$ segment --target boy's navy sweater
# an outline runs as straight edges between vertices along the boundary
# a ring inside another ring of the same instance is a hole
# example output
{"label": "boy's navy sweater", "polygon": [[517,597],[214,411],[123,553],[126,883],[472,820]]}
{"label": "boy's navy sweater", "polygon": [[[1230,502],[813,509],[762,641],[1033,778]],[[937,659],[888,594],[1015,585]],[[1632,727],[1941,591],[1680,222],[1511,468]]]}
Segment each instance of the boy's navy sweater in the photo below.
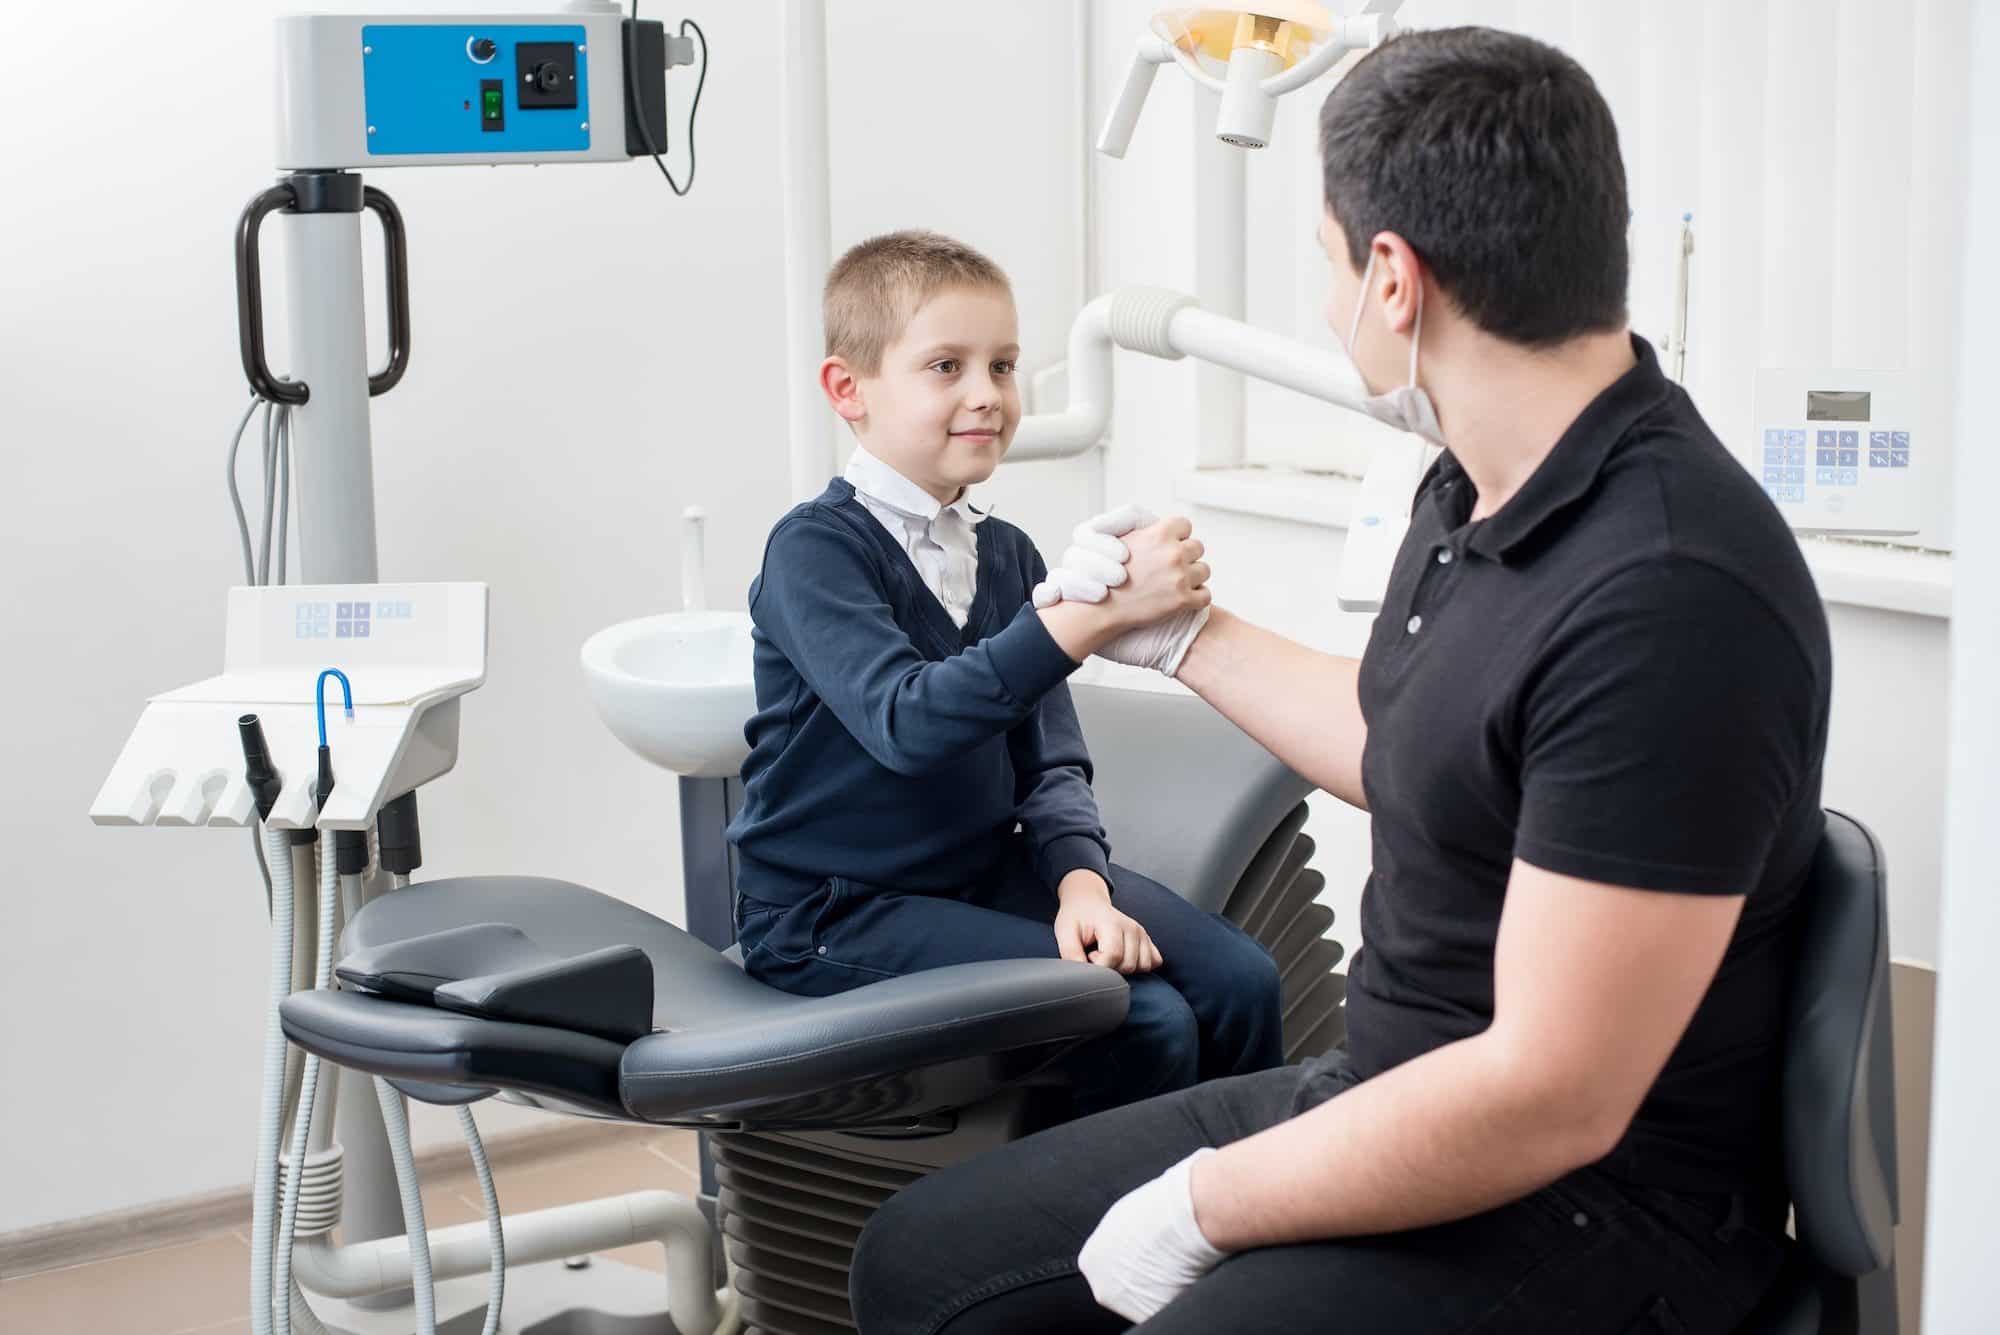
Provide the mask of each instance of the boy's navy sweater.
{"label": "boy's navy sweater", "polygon": [[926,586],[905,552],[857,500],[851,483],[836,478],[820,496],[795,508],[774,527],[750,593],[757,711],[746,727],[745,804],[728,831],[739,852],[738,890],[755,900],[795,904],[833,877],[910,894],[960,892],[1007,854],[1017,822],[1034,849],[1039,874],[1052,891],[1067,872],[1084,867],[1108,876],[1108,848],[1090,785],[1091,765],[1065,680],[1075,667],[1028,604],[1032,588],[1047,572],[1031,541],[1021,530],[991,517],[977,525],[977,592],[963,631]]}

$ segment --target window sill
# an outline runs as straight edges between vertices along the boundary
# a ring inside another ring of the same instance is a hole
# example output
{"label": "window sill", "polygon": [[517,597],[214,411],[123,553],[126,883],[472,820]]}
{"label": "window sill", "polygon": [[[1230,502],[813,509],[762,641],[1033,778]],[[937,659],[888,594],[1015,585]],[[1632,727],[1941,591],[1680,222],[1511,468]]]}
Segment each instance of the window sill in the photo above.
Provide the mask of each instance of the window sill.
{"label": "window sill", "polygon": [[1175,498],[1192,506],[1344,530],[1348,527],[1360,480],[1342,475],[1263,467],[1238,467],[1198,470],[1184,473],[1176,480]]}
{"label": "window sill", "polygon": [[1953,560],[1948,554],[1846,540],[1807,537],[1799,543],[1825,602],[1872,608],[1918,616],[1949,620],[1953,593]]}
{"label": "window sill", "polygon": [[[1931,618],[1950,619],[1954,564],[1947,554],[1845,540],[1808,537],[1799,542],[1823,599],[1828,603],[1869,608]],[[1347,529],[1360,482],[1350,477],[1277,468],[1244,467],[1190,471],[1177,478],[1175,497],[1190,506],[1342,530]]]}

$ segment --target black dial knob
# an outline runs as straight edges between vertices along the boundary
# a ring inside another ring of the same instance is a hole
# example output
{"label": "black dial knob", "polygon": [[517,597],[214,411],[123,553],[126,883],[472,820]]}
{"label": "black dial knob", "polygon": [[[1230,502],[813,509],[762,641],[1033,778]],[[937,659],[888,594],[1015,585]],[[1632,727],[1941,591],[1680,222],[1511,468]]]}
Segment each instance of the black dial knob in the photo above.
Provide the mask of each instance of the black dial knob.
{"label": "black dial knob", "polygon": [[487,38],[477,38],[472,45],[472,55],[476,60],[484,62],[492,59],[497,52],[497,45],[493,39]]}

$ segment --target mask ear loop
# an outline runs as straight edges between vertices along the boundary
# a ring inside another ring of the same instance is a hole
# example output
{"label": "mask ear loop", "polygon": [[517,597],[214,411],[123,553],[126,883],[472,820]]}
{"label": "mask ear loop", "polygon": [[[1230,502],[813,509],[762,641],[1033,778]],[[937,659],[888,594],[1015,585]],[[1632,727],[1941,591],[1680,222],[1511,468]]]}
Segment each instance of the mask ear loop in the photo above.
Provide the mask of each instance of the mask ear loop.
{"label": "mask ear loop", "polygon": [[[1360,320],[1366,305],[1366,293],[1377,255],[1371,250],[1361,278],[1360,290],[1346,342],[1346,348],[1350,361],[1354,355]],[[1406,388],[1415,388],[1417,383],[1418,349],[1420,344],[1423,312],[1423,290],[1419,285],[1414,333],[1411,340]]]}
{"label": "mask ear loop", "polygon": [[1375,255],[1371,248],[1360,282],[1356,305],[1350,323],[1350,327],[1346,342],[1346,350],[1350,359],[1354,358],[1360,320],[1366,305],[1366,293],[1375,262]]}

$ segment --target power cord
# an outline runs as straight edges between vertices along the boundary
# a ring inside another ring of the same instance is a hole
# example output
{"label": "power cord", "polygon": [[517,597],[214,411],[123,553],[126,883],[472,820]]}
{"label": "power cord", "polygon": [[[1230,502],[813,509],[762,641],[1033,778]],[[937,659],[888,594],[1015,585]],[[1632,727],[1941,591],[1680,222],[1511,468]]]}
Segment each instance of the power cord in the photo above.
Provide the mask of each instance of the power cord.
{"label": "power cord", "polygon": [[[225,471],[228,493],[235,520],[246,585],[259,586],[268,583],[273,572],[271,555],[275,509],[276,583],[286,583],[288,536],[287,518],[290,504],[290,407],[261,399],[253,390],[251,401],[238,421],[229,446]],[[260,542],[253,550],[251,531],[238,482],[237,463],[244,434],[261,405],[263,411],[264,508],[259,528]],[[250,834],[269,913],[273,891],[273,880],[259,831],[253,824]]]}
{"label": "power cord", "polygon": [[696,169],[695,121],[709,63],[709,50],[704,31],[691,18],[681,21],[679,36],[685,38],[691,30],[701,43],[701,64],[688,118],[687,140],[689,149],[688,175],[685,187],[677,182],[664,163],[659,146],[654,142],[645,115],[637,106],[637,92],[639,85],[636,27],[638,16],[638,0],[632,0],[631,18],[635,26],[634,39],[626,45],[627,81],[635,106],[634,116],[647,152],[677,197],[685,197],[693,187]]}
{"label": "power cord", "polygon": [[[290,502],[290,407],[254,396],[237,424],[228,450],[225,471],[228,493],[237,529],[246,585],[260,586],[286,582],[287,519]],[[263,442],[263,507],[255,544],[238,480],[238,459],[244,434],[260,406],[265,410],[261,430]],[[277,550],[273,569],[274,535]]]}

